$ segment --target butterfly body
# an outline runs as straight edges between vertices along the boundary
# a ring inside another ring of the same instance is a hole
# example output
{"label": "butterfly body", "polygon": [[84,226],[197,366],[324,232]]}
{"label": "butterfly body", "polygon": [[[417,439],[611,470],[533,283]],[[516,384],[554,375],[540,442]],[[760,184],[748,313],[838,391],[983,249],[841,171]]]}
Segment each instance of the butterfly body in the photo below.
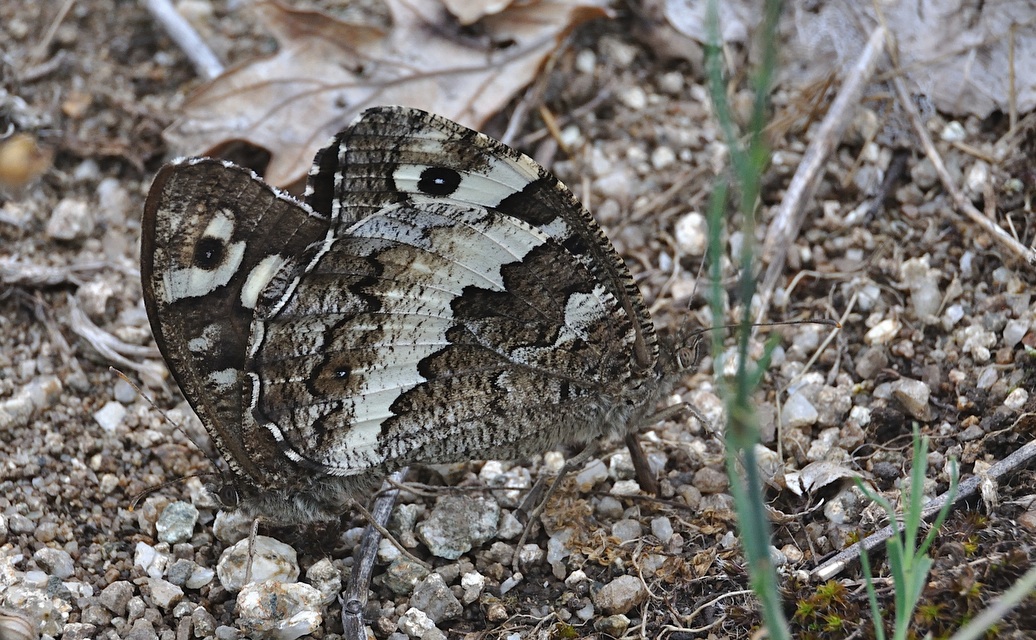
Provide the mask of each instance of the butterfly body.
{"label": "butterfly body", "polygon": [[387,473],[408,464],[524,458],[562,444],[625,434],[642,425],[677,379],[680,367],[660,349],[637,286],[599,227],[563,185],[529,158],[489,138],[440,117],[412,109],[385,107],[368,110],[316,156],[303,203],[268,187],[247,170],[210,159],[189,159],[162,168],[148,197],[142,227],[142,278],[146,305],[157,342],[179,384],[230,466],[241,509],[279,521],[331,520]]}

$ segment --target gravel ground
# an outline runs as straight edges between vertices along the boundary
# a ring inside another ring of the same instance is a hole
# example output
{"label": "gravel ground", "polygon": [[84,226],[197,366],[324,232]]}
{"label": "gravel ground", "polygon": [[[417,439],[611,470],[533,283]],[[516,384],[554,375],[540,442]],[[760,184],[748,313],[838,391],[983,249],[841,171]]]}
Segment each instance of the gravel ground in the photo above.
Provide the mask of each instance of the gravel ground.
{"label": "gravel ground", "polygon": [[[35,51],[58,9],[11,2],[0,5],[0,124],[35,135],[54,158],[41,177],[23,182],[4,172],[0,203],[0,638],[244,638],[295,614],[279,637],[341,635],[339,594],[365,522],[353,513],[324,528],[261,528],[253,550],[253,577],[278,576],[286,582],[244,586],[249,523],[219,511],[195,475],[214,471],[206,436],[166,373],[152,341],[139,285],[139,218],[146,189],[167,152],[160,134],[197,80],[183,58],[137,3],[85,0],[75,3],[43,52]],[[797,637],[848,637],[867,610],[858,568],[851,566],[823,589],[808,574],[829,555],[885,523],[846,476],[857,474],[893,500],[909,473],[912,424],[931,438],[925,493],[934,496],[947,489],[951,458],[967,479],[1031,441],[1036,310],[1032,270],[958,213],[908,130],[885,136],[892,120],[869,99],[855,111],[849,132],[828,163],[809,216],[793,246],[769,319],[836,318],[844,326],[828,344],[829,326],[803,325],[773,328],[782,337],[758,398],[781,584]],[[740,554],[719,435],[684,414],[639,435],[662,480],[661,499],[639,492],[628,453],[617,442],[568,479],[524,547],[516,509],[535,478],[559,468],[574,451],[548,452],[532,461],[486,462],[413,470],[389,526],[407,549],[432,565],[431,572],[382,543],[367,614],[377,638],[500,637],[749,637],[759,621]],[[646,17],[624,5],[615,19],[581,27],[553,70],[543,101],[560,119],[571,157],[543,139],[539,118],[528,117],[517,145],[546,162],[592,209],[628,262],[660,327],[704,326],[709,320],[696,276],[703,251],[703,212],[717,171],[727,162],[692,43],[666,50]],[[935,563],[915,624],[917,634],[944,635],[978,612],[1030,566],[1036,553],[1033,470],[1021,467],[954,511],[933,548]],[[1024,129],[1005,143],[1006,117],[955,121],[935,113],[925,122],[951,174],[974,204],[1031,247],[1032,132]],[[780,87],[774,96],[773,162],[767,171],[760,205],[761,235],[805,148],[811,106],[800,93]],[[207,36],[223,60],[239,62],[270,47],[239,11],[197,0],[184,4],[207,19]],[[707,357],[674,393],[718,425],[722,410]],[[1036,614],[1032,599],[1001,622],[997,637],[1033,637]],[[123,369],[166,412],[164,417],[108,366]],[[733,90],[735,108],[750,104],[748,92]],[[728,253],[744,239],[735,231],[725,239]],[[154,490],[133,510],[135,495]],[[517,553],[521,579],[510,568]]]}

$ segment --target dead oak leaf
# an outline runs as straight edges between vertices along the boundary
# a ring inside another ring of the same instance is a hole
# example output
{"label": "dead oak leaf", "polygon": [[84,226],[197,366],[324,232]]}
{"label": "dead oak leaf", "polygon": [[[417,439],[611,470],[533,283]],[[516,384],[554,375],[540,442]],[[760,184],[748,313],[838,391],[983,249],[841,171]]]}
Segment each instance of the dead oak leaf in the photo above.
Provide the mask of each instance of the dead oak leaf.
{"label": "dead oak leaf", "polygon": [[265,176],[269,183],[285,187],[303,178],[316,151],[366,107],[391,104],[427,109],[477,129],[535,77],[543,62],[572,28],[587,20],[609,15],[595,0],[555,0],[516,4],[464,28],[439,0],[388,0],[392,23],[388,29],[344,22],[319,12],[294,10],[271,0],[256,5],[260,18],[281,45],[277,54],[233,68],[201,88],[186,101],[182,116],[165,131],[166,140],[179,153],[204,156],[229,143],[241,140],[266,150],[272,155]]}

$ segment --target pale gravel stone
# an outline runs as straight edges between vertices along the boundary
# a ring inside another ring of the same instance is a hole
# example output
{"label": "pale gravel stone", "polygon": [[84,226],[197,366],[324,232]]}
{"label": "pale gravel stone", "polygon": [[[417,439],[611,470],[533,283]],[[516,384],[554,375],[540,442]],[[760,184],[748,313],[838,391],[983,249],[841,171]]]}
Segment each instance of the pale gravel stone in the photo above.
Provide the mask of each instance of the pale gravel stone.
{"label": "pale gravel stone", "polygon": [[595,458],[586,464],[582,470],[577,473],[574,479],[576,490],[580,493],[586,493],[590,491],[598,484],[603,482],[608,479],[609,475],[608,469],[604,462]]}
{"label": "pale gravel stone", "polygon": [[667,544],[672,538],[674,532],[673,527],[668,517],[661,516],[652,519],[650,524],[652,533],[663,544]]}
{"label": "pale gravel stone", "polygon": [[304,583],[287,583],[275,581],[249,582],[238,595],[236,601],[237,625],[251,637],[265,637],[280,640],[293,640],[311,634],[322,625],[322,594],[315,588]]}
{"label": "pale gravel stone", "polygon": [[1019,412],[1027,403],[1029,396],[1029,392],[1022,388],[1015,388],[1005,399],[1003,403],[1005,407]]}
{"label": "pale gravel stone", "polygon": [[486,583],[486,578],[480,573],[476,571],[472,571],[466,573],[461,576],[461,586],[463,590],[461,601],[465,606],[478,600],[484,590]]}
{"label": "pale gravel stone", "polygon": [[411,607],[400,617],[398,623],[399,629],[409,637],[413,639],[428,640],[445,640],[446,636],[442,631],[437,628],[432,620],[423,612],[416,608]]}
{"label": "pale gravel stone", "polygon": [[245,580],[249,562],[251,563],[251,581],[263,583],[270,582],[296,582],[300,573],[295,549],[290,546],[271,537],[257,535],[250,553],[249,539],[242,540],[223,551],[217,564],[216,572],[220,582],[227,591],[234,592],[240,591],[246,584]]}
{"label": "pale gravel stone", "polygon": [[463,607],[446,584],[442,576],[436,573],[431,573],[415,587],[409,601],[410,607],[415,607],[425,613],[434,624],[455,619],[463,612]]}
{"label": "pale gravel stone", "polygon": [[148,585],[152,602],[162,610],[167,611],[179,603],[184,594],[183,590],[170,582],[160,578],[148,578]]}
{"label": "pale gravel stone", "polygon": [[166,506],[156,522],[156,528],[159,540],[171,544],[185,542],[190,539],[199,517],[199,511],[194,505],[181,501],[176,501]]}
{"label": "pale gravel stone", "polygon": [[37,550],[33,555],[34,561],[50,575],[63,580],[73,576],[75,572],[74,564],[71,556],[65,550],[46,547]]}
{"label": "pale gravel stone", "polygon": [[114,433],[122,422],[126,415],[127,411],[124,405],[113,400],[108,402],[100,409],[94,412],[93,417],[103,430],[109,433]]}
{"label": "pale gravel stone", "polygon": [[46,235],[53,240],[68,242],[79,240],[89,237],[93,232],[95,224],[88,203],[84,201],[70,198],[64,198],[54,207],[46,227]]}
{"label": "pale gravel stone", "polygon": [[611,528],[612,535],[617,538],[620,542],[627,542],[635,540],[639,538],[643,535],[643,530],[639,521],[632,519],[623,519],[614,523]]}
{"label": "pale gravel stone", "polygon": [[1022,339],[1027,334],[1031,322],[1027,319],[1012,319],[1007,322],[1002,333],[1004,346],[1010,348],[1014,348]]}
{"label": "pale gravel stone", "polygon": [[787,400],[782,408],[781,413],[782,421],[787,428],[799,428],[812,425],[816,423],[819,415],[816,409],[802,393],[794,393]]}
{"label": "pale gravel stone", "polygon": [[417,536],[428,548],[433,555],[450,560],[455,560],[472,549],[480,546],[495,535],[500,517],[500,505],[494,500],[480,497],[462,496],[446,496],[439,499],[429,517],[417,527]]}
{"label": "pale gravel stone", "polygon": [[919,420],[926,421],[932,419],[933,411],[929,404],[931,389],[922,381],[901,378],[890,384],[891,394],[910,415]]}
{"label": "pale gravel stone", "polygon": [[645,602],[649,596],[647,590],[639,578],[629,575],[624,575],[616,578],[601,588],[592,598],[594,606],[607,614],[624,614]]}
{"label": "pale gravel stone", "polygon": [[676,221],[674,227],[674,238],[680,251],[685,255],[694,256],[702,256],[706,250],[708,238],[708,227],[706,217],[698,212],[690,212],[679,217]]}

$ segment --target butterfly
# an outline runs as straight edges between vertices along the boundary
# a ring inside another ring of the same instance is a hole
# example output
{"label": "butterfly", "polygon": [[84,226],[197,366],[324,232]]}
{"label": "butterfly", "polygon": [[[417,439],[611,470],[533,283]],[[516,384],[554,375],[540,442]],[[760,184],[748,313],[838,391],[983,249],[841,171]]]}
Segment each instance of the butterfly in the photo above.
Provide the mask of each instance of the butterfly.
{"label": "butterfly", "polygon": [[229,467],[227,502],[251,516],[296,523],[335,519],[388,472],[413,464],[528,457],[567,443],[592,443],[609,436],[626,436],[648,422],[661,398],[671,390],[690,361],[682,349],[662,348],[636,283],[599,226],[565,186],[525,154],[442,117],[411,108],[379,107],[367,110],[317,154],[301,201],[264,183],[252,171],[215,159],[187,157],[162,167],[149,191],[142,219],[141,274],[145,306],[157,344],[179,386]]}

